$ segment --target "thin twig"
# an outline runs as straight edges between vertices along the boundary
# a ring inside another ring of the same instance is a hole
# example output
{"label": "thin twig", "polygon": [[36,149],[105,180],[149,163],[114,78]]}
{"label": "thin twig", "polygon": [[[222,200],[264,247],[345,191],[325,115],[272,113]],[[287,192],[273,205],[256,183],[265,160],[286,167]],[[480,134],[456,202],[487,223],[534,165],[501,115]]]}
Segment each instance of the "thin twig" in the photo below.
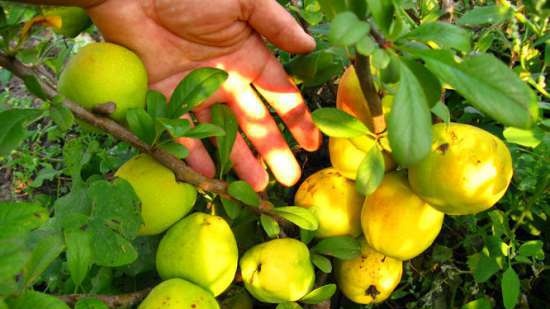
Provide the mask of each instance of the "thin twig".
{"label": "thin twig", "polygon": [[442,10],[443,14],[440,19],[440,20],[446,22],[452,22],[454,13],[454,8],[455,4],[453,0],[442,0]]}
{"label": "thin twig", "polygon": [[375,134],[383,133],[386,129],[386,125],[384,115],[380,98],[375,87],[370,67],[370,57],[359,54],[357,56],[354,66],[364,96],[368,105],[372,120],[373,129]]}
{"label": "thin twig", "polygon": [[146,297],[151,290],[151,287],[146,289],[130,293],[117,295],[104,295],[82,294],[77,294],[61,295],[55,296],[59,299],[71,306],[71,307],[75,305],[75,303],[82,299],[94,298],[99,300],[106,304],[110,308],[124,308],[131,307],[137,304]]}

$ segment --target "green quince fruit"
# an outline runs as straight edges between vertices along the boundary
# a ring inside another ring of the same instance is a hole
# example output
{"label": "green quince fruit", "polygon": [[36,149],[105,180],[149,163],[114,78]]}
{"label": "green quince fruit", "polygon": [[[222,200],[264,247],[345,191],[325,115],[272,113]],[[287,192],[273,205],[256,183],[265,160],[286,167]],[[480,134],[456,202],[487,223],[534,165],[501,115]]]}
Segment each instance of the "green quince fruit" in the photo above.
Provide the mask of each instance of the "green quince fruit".
{"label": "green quince fruit", "polygon": [[152,290],[139,306],[138,309],[185,309],[189,308],[200,309],[219,309],[220,307],[216,300],[211,293],[196,285],[182,279],[175,278],[162,282],[152,289]]}
{"label": "green quince fruit", "polygon": [[307,294],[312,289],[315,279],[315,275],[308,248],[305,244],[295,239],[289,238],[272,240],[255,246],[244,253],[240,261],[241,274],[246,288],[251,294],[255,298],[263,302],[272,303],[281,303],[289,301],[297,301]]}
{"label": "green quince fruit", "polygon": [[192,208],[196,200],[197,192],[194,186],[189,184],[177,181],[173,172],[148,155],[141,154],[134,157],[121,166],[117,171],[115,175],[129,182],[141,201],[141,215],[143,222],[139,230],[139,235],[153,235],[161,233],[186,215]]}
{"label": "green quince fruit", "polygon": [[218,216],[201,213],[194,213],[180,221],[170,228],[159,244],[156,256],[156,262],[158,273],[163,279],[174,278],[184,278],[206,289],[216,296],[222,293],[233,281],[236,271],[238,260],[238,249],[234,235],[230,227],[224,219]]}

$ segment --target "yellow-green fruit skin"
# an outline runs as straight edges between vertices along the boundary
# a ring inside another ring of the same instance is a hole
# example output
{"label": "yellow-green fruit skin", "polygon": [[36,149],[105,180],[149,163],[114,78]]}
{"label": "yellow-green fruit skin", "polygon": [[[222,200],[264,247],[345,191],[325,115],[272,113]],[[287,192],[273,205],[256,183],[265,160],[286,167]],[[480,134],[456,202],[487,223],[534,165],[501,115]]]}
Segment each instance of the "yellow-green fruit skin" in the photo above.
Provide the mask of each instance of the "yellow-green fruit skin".
{"label": "yellow-green fruit skin", "polygon": [[154,287],[152,290],[139,306],[138,309],[193,309],[219,309],[220,307],[213,295],[202,288],[192,283],[182,279],[175,278],[175,279],[166,280]]}
{"label": "yellow-green fruit skin", "polygon": [[195,187],[187,183],[177,182],[173,172],[159,163],[151,157],[145,154],[141,154],[134,157],[121,166],[114,175],[129,182],[139,198],[141,202],[141,215],[143,222],[139,230],[139,235],[153,235],[161,233],[189,213],[193,206],[196,200],[197,194]]}
{"label": "yellow-green fruit skin", "polygon": [[441,123],[433,126],[432,150],[427,157],[418,163],[409,167],[409,181],[413,190],[422,198],[439,210],[450,215],[459,215],[474,214],[490,208],[504,195],[510,183],[513,172],[511,155],[505,144],[497,137],[479,128],[470,125],[455,123],[446,124]]}
{"label": "yellow-green fruit skin", "polygon": [[295,195],[295,205],[310,209],[319,222],[319,227],[315,232],[315,236],[319,238],[348,235],[353,236],[357,236],[361,233],[360,216],[363,200],[364,198],[357,191],[353,182],[348,179],[341,174],[334,168],[326,168],[311,175],[301,184]]}
{"label": "yellow-green fruit skin", "polygon": [[116,110],[111,114],[112,118],[118,121],[124,121],[127,110],[133,108],[145,108],[145,98],[148,86],[147,75],[145,68],[139,57],[131,51],[121,46],[109,43],[91,43],[82,48],[75,56],[70,59],[60,76],[58,87],[61,94],[87,109],[91,109],[95,106],[110,102],[116,103]]}
{"label": "yellow-green fruit skin", "polygon": [[281,238],[262,243],[251,248],[245,252],[240,261],[240,267],[243,280],[246,288],[252,296],[260,301],[268,303],[279,303],[298,300],[304,296],[312,289],[315,279],[315,275],[308,248],[305,244],[295,239],[289,238]]}
{"label": "yellow-green fruit skin", "polygon": [[201,213],[193,213],[180,221],[170,228],[159,244],[156,256],[156,264],[158,272],[162,279],[175,278],[182,278],[190,281],[206,289],[216,296],[222,293],[232,282],[236,272],[238,261],[238,250],[236,240],[230,227],[222,217]]}
{"label": "yellow-green fruit skin", "polygon": [[402,275],[402,261],[386,256],[369,247],[363,239],[361,242],[361,255],[355,258],[348,260],[341,260],[337,259],[335,265],[335,274],[337,283],[339,288],[345,296],[354,302],[361,304],[380,303],[388,298],[399,283]]}
{"label": "yellow-green fruit skin", "polygon": [[[365,151],[361,150],[348,139],[344,138],[339,138],[329,137],[329,146],[328,146],[331,165],[347,178],[351,180],[355,180],[357,175],[358,168],[363,160],[367,155]],[[376,144],[375,140],[364,136],[362,137],[356,138],[354,142],[361,143],[361,147],[365,150],[375,146]],[[387,172],[393,170],[395,167],[395,163],[389,154],[383,151],[385,170]]]}
{"label": "yellow-green fruit skin", "polygon": [[54,7],[52,8],[44,8],[42,11],[44,16],[60,16],[62,24],[60,29],[55,29],[55,31],[65,36],[73,38],[79,34],[93,23],[91,21],[85,10],[79,7]]}
{"label": "yellow-green fruit skin", "polygon": [[361,215],[361,224],[366,241],[371,247],[385,255],[400,260],[408,260],[420,254],[431,245],[439,233],[443,224],[444,214],[432,207],[413,193],[408,184],[406,177],[396,173],[390,173],[385,175],[379,187],[370,195],[366,198]]}

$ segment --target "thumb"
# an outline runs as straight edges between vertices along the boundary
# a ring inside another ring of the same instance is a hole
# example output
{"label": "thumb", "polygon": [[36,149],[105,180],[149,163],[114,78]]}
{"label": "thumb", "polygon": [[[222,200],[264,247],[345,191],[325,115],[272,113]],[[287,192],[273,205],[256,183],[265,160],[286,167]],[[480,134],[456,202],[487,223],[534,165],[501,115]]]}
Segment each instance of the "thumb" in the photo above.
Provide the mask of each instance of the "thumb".
{"label": "thumb", "polygon": [[275,0],[249,0],[248,17],[248,23],[257,31],[278,47],[289,52],[296,53],[304,53],[312,51],[315,47],[315,41],[311,36],[307,34],[295,19]]}

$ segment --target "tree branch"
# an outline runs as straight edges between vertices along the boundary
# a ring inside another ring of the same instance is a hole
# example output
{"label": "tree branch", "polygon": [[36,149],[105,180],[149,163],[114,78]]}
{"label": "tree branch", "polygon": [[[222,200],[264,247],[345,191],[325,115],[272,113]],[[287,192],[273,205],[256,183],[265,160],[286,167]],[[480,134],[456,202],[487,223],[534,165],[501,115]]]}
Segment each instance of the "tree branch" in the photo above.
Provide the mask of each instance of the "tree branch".
{"label": "tree branch", "polygon": [[71,307],[75,305],[79,300],[83,299],[92,298],[97,299],[101,301],[106,304],[110,308],[128,308],[133,306],[137,304],[143,300],[148,294],[151,290],[151,287],[146,289],[130,293],[117,295],[104,295],[82,294],[77,294],[61,295],[55,296],[59,299],[66,303]]}
{"label": "tree branch", "polygon": [[375,134],[379,134],[387,130],[380,98],[375,87],[370,67],[370,57],[359,54],[357,56],[354,66],[364,96],[368,105],[372,120],[373,129]]}
{"label": "tree branch", "polygon": [[[175,157],[169,153],[159,148],[153,147],[145,143],[123,126],[109,118],[97,115],[85,109],[76,103],[66,99],[61,103],[68,109],[79,119],[93,126],[101,129],[114,137],[131,145],[140,151],[148,154],[154,158],[160,163],[174,172],[177,180],[191,184],[201,190],[214,193],[226,199],[235,200],[227,193],[227,185],[224,181],[208,178],[194,171],[181,160]],[[55,85],[55,82],[49,74],[40,74],[44,71],[42,67],[33,68],[26,66],[15,58],[0,53],[0,65],[11,72],[16,76],[23,79],[26,76],[35,76],[49,99],[51,99],[58,95]],[[259,214],[266,214],[271,216],[280,223],[286,223],[286,220],[270,211],[274,206],[268,201],[262,199],[259,208],[250,207],[251,210]]]}

